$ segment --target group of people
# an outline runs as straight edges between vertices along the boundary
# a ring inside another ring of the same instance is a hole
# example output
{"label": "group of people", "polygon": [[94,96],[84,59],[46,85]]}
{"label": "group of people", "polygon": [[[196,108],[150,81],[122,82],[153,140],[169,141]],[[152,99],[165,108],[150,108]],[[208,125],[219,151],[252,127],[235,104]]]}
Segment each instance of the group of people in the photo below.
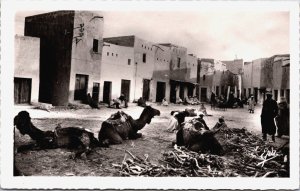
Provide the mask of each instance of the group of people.
{"label": "group of people", "polygon": [[228,100],[224,95],[216,96],[214,92],[211,93],[211,97],[210,101],[212,105],[217,106],[222,106],[228,108],[243,108],[243,104],[241,100],[239,98],[235,97],[232,91],[229,93]]}
{"label": "group of people", "polygon": [[[289,107],[287,102],[285,98],[282,96],[279,103],[272,99],[272,92],[266,92],[266,100],[263,102],[261,116],[261,123],[263,138],[263,140],[267,140],[267,135],[270,135],[273,142],[275,142],[275,135],[277,129],[277,136],[280,137],[283,135],[289,135]],[[126,96],[123,93],[119,98],[112,100],[108,107],[121,108],[121,105],[126,108],[128,107]],[[252,94],[248,100],[248,109],[249,113],[254,113],[256,103],[253,95]],[[180,103],[190,104],[194,105],[200,103],[195,96],[191,99],[189,98]],[[205,121],[203,122],[203,116],[207,114],[206,109],[203,103],[202,103],[200,108],[201,114],[199,115],[199,119],[206,125]],[[211,100],[212,103],[216,103],[222,101],[226,101],[222,95],[218,100],[212,91]],[[234,102],[233,103],[234,97],[232,93],[230,93],[227,102],[230,106],[233,106]],[[140,98],[138,101],[138,105],[143,107],[146,106],[144,99]],[[91,102],[91,97],[92,96],[88,95],[88,101],[91,106],[95,107],[96,103]],[[168,106],[168,103],[165,97],[162,101],[162,105]]]}
{"label": "group of people", "polygon": [[116,98],[117,99],[112,99],[112,100],[109,105],[108,107],[111,108],[115,108],[120,109],[122,107],[127,108],[128,106],[128,100],[127,100],[125,95],[123,94],[121,94],[120,97]]}
{"label": "group of people", "polygon": [[200,102],[195,95],[194,97],[188,96],[189,97],[185,97],[183,103],[185,105],[196,105],[200,104]]}

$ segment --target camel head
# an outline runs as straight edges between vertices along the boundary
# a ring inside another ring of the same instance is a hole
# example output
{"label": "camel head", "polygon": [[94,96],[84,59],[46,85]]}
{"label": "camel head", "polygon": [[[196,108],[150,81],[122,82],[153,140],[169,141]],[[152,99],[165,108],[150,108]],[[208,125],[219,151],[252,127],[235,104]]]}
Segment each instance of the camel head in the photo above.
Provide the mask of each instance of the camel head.
{"label": "camel head", "polygon": [[29,113],[26,111],[21,111],[21,113],[20,111],[16,117],[15,115],[14,122],[14,127],[15,125],[18,130],[19,130],[22,135],[29,134],[31,131],[31,119]]}
{"label": "camel head", "polygon": [[158,116],[160,115],[160,111],[151,107],[152,106],[146,106],[143,111],[140,117],[141,118],[145,119],[147,121],[144,121],[148,124],[150,124],[152,119],[154,116]]}

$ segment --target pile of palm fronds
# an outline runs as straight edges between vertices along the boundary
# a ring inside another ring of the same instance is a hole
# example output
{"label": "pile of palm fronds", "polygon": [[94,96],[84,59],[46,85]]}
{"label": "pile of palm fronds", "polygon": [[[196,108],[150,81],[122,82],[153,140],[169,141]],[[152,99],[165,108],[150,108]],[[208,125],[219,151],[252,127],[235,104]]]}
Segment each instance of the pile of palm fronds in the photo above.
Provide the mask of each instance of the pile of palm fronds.
{"label": "pile of palm fronds", "polygon": [[[224,148],[224,155],[220,156],[195,152],[188,150],[184,147],[178,147],[175,145],[173,149],[164,153],[160,165],[150,162],[147,156],[142,158],[134,155],[127,150],[122,164],[113,164],[114,167],[119,168],[120,175],[125,176],[188,176],[211,177],[234,177],[238,176],[257,177],[285,177],[289,176],[288,163],[286,153],[283,153],[281,148],[276,148],[273,146],[266,144],[259,138],[244,129],[220,129],[216,136]],[[131,157],[127,158],[128,153]]]}

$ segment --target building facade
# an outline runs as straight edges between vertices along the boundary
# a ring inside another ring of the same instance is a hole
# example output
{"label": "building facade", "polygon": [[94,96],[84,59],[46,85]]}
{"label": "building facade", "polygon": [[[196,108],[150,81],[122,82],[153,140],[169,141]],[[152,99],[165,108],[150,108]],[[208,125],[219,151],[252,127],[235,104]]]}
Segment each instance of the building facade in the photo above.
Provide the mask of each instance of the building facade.
{"label": "building facade", "polygon": [[100,84],[100,100],[105,103],[109,103],[111,99],[119,97],[122,92],[127,86],[124,87],[125,82],[129,82],[129,89],[128,93],[129,101],[132,101],[134,98],[134,91],[135,87],[133,82],[135,81],[136,69],[136,65],[134,62],[134,48],[130,47],[117,45],[105,42],[103,48],[103,53],[101,65]]}
{"label": "building facade", "polygon": [[39,62],[40,60],[40,39],[35,37],[31,37],[15,35],[15,50],[14,85],[14,103],[17,104],[29,103],[34,102],[38,102],[40,78]]}
{"label": "building facade", "polygon": [[244,71],[242,76],[243,84],[243,93],[245,97],[250,97],[248,96],[253,95],[256,101],[261,104],[265,99],[265,93],[267,89],[272,90],[273,98],[278,102],[280,97],[286,97],[289,101],[289,90],[290,92],[289,83],[289,54],[284,54],[282,55],[275,55],[271,57],[267,58],[262,58],[254,60],[251,62],[244,62]]}
{"label": "building facade", "polygon": [[161,102],[164,98],[168,101],[170,101],[170,82],[169,78],[170,74],[169,66],[171,59],[171,49],[168,47],[157,44],[156,43],[155,48],[156,48],[155,53],[153,76],[153,90],[152,99],[156,102]]}
{"label": "building facade", "polygon": [[100,74],[100,69],[102,54],[103,36],[103,18],[100,13],[87,11],[58,11],[54,12],[31,16],[25,18],[25,36],[39,37],[41,42],[40,47],[40,76],[39,101],[52,104],[56,106],[65,105],[73,102],[75,103],[85,101],[87,93],[91,94],[95,100],[99,100]]}
{"label": "building facade", "polygon": [[[156,48],[152,42],[147,41],[135,36],[123,36],[119,37],[104,38],[105,42],[121,46],[128,47],[132,47],[134,52],[132,61],[135,67],[134,81],[123,81],[121,87],[121,92],[126,96],[128,100],[136,100],[142,97],[146,100],[153,101],[149,99],[152,99],[153,89],[153,83],[152,78],[154,67],[155,52]],[[133,90],[133,97],[128,97],[132,88]]]}

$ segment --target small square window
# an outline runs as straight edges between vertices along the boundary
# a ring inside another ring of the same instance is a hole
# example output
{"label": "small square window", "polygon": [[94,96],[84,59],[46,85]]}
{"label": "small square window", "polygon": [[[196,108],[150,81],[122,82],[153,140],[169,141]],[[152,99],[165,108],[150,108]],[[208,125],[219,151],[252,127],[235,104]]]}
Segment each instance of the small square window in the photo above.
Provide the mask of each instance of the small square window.
{"label": "small square window", "polygon": [[112,53],[112,57],[114,54],[115,53]]}
{"label": "small square window", "polygon": [[143,43],[142,46],[143,48]]}
{"label": "small square window", "polygon": [[109,56],[109,52],[107,52],[107,56]]}
{"label": "small square window", "polygon": [[157,60],[159,60],[158,57]]}
{"label": "small square window", "polygon": [[118,57],[118,54],[116,54],[116,57]]}

